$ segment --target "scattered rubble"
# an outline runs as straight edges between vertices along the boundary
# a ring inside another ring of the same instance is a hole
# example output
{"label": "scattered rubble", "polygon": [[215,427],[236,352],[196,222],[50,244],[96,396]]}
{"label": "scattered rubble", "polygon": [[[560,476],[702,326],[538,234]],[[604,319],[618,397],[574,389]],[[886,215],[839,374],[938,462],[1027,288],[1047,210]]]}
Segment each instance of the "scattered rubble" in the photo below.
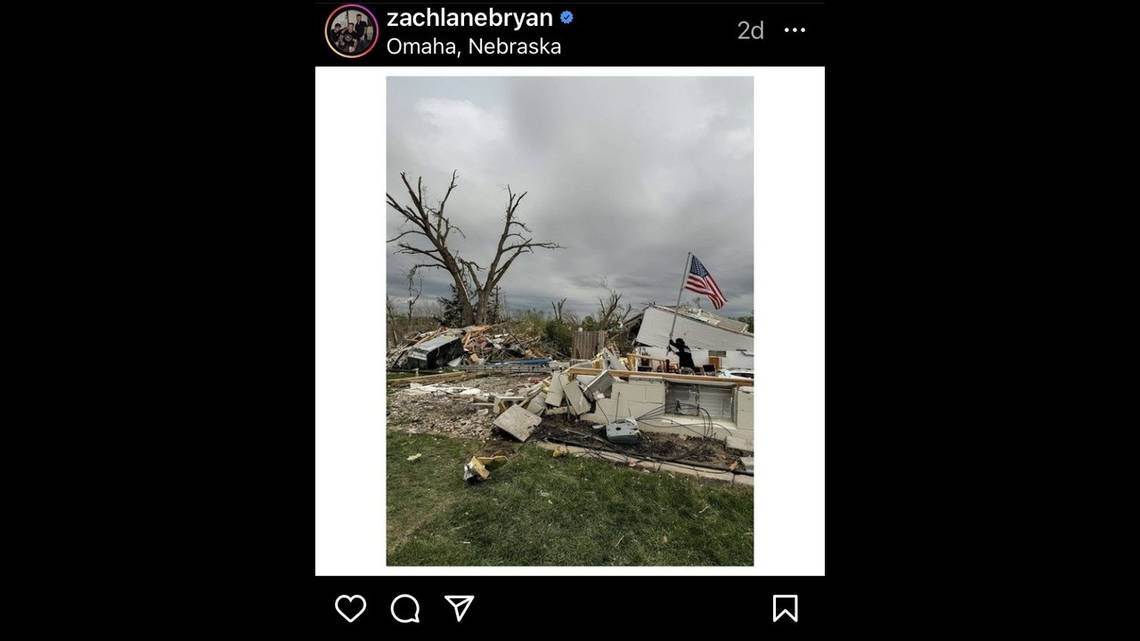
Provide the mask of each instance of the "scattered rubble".
{"label": "scattered rubble", "polygon": [[[388,387],[389,428],[415,433],[433,433],[479,439],[487,443],[509,443],[542,440],[565,448],[554,450],[554,456],[562,456],[578,447],[613,455],[626,464],[637,466],[636,460],[653,461],[659,470],[670,464],[687,465],[729,474],[752,474],[752,380],[633,371],[608,347],[593,359],[550,364],[549,374],[537,377],[531,371],[497,375],[480,372],[461,373],[461,378],[414,380]],[[483,456],[475,456],[464,465],[464,478],[470,481],[490,478]],[[739,425],[730,418],[743,419]]]}
{"label": "scattered rubble", "polygon": [[460,328],[442,328],[417,334],[388,352],[388,368],[417,369],[432,369],[446,366],[477,365],[510,362],[522,365],[545,366],[551,359],[537,348],[542,340],[541,336],[517,336],[503,324],[495,325],[476,325]]}
{"label": "scattered rubble", "polygon": [[489,468],[493,468],[508,460],[508,457],[503,455],[487,456],[481,456],[475,455],[463,467],[463,477],[465,481],[470,482],[482,481],[490,478],[491,474]]}
{"label": "scattered rubble", "polygon": [[434,384],[427,386],[411,384],[407,387],[390,386],[391,393],[387,395],[388,428],[413,433],[428,433],[485,440],[491,437],[494,431],[492,422],[497,415],[494,410],[496,396],[517,395],[521,381],[519,376],[483,376],[467,384]]}
{"label": "scattered rubble", "polygon": [[750,456],[740,457],[740,463],[743,471],[750,474],[754,473],[754,457]]}

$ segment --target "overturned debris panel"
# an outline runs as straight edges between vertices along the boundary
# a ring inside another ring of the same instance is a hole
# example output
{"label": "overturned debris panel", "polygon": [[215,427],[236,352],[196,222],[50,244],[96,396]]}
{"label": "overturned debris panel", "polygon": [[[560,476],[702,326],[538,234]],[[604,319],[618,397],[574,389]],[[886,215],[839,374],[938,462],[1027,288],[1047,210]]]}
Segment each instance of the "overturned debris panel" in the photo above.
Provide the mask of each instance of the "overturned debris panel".
{"label": "overturned debris panel", "polygon": [[415,345],[409,349],[404,360],[404,366],[413,368],[432,369],[442,366],[465,353],[460,337],[456,336],[442,335]]}

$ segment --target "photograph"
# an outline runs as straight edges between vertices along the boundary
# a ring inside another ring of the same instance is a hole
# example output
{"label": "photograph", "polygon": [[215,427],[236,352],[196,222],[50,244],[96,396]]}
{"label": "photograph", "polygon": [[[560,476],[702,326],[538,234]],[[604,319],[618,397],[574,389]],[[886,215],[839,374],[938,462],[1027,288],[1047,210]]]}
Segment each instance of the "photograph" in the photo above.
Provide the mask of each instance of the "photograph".
{"label": "photograph", "polygon": [[[386,79],[385,219],[386,303],[386,404],[386,562],[389,567],[528,566],[753,566],[754,560],[754,195],[753,77],[747,76],[391,76]],[[372,26],[347,15],[333,18],[329,40],[348,54],[366,45]]]}
{"label": "photograph", "polygon": [[376,32],[376,26],[373,19],[367,14],[359,9],[350,8],[335,12],[329,17],[326,38],[331,47],[340,54],[347,57],[354,57],[362,55],[368,51],[375,42]]}

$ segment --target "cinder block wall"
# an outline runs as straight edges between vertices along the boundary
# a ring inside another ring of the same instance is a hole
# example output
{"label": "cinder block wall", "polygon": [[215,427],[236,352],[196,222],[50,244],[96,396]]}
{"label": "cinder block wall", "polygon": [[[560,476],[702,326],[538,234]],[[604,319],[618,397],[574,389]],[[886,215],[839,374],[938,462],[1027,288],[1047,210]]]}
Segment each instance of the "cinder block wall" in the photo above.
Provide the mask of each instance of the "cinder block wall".
{"label": "cinder block wall", "polygon": [[[635,418],[661,408],[665,402],[666,383],[660,379],[632,376],[627,380],[615,379],[608,398],[598,400],[595,405],[596,423],[621,418]],[[731,447],[748,450],[753,450],[753,404],[754,396],[752,387],[738,387],[734,392],[735,426],[731,427],[717,425],[714,429],[717,438],[726,439]],[[693,433],[681,426],[651,425],[643,423],[639,428],[646,431],[685,434]]]}
{"label": "cinder block wall", "polygon": [[617,400],[616,410],[618,417],[636,417],[660,408],[665,404],[665,383],[658,379],[650,379],[631,376],[628,382],[618,380],[614,382],[610,397]]}
{"label": "cinder block wall", "polygon": [[754,388],[750,387],[738,387],[736,393],[734,401],[735,415],[734,421],[740,429],[752,430],[754,425],[754,411],[753,413]]}

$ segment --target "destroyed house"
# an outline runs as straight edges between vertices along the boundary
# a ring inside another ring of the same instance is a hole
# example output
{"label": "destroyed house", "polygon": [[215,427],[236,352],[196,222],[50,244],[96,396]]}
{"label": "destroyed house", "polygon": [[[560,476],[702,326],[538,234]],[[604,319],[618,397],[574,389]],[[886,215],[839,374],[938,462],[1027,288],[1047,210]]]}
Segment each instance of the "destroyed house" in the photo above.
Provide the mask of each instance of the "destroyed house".
{"label": "destroyed house", "polygon": [[[628,321],[628,326],[638,353],[655,359],[666,359],[670,332],[674,339],[682,338],[691,351],[696,366],[710,372],[728,369],[752,369],[754,356],[754,335],[748,331],[745,323],[717,315],[698,308],[683,306],[677,308],[659,305],[648,305],[641,314]],[[671,356],[671,360],[676,361],[675,351]]]}
{"label": "destroyed house", "polygon": [[458,336],[442,335],[417,344],[410,348],[404,357],[402,363],[404,367],[430,369],[441,367],[465,353],[462,342]]}

